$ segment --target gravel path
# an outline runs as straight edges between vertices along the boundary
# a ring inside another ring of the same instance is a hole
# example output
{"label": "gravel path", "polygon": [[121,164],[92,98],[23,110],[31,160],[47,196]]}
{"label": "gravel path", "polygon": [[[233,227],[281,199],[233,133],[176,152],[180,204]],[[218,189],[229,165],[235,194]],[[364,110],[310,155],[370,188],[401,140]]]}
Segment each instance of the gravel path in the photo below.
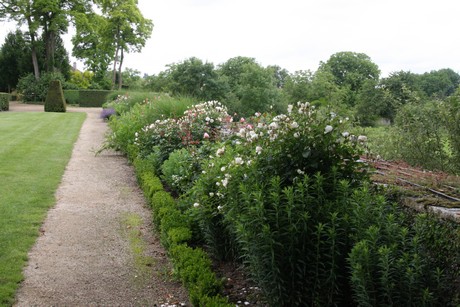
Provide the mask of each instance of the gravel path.
{"label": "gravel path", "polygon": [[[108,151],[96,156],[95,152],[103,142],[107,127],[106,123],[99,118],[100,108],[68,108],[68,112],[86,112],[87,116],[56,194],[56,206],[50,210],[41,230],[41,235],[30,252],[28,265],[24,270],[25,279],[17,293],[15,306],[156,306],[178,304],[189,304],[185,289],[170,277],[171,268],[164,251],[157,238],[153,235],[150,212],[135,179],[133,169],[121,155]],[[9,111],[43,111],[43,106],[30,106],[12,103]]]}

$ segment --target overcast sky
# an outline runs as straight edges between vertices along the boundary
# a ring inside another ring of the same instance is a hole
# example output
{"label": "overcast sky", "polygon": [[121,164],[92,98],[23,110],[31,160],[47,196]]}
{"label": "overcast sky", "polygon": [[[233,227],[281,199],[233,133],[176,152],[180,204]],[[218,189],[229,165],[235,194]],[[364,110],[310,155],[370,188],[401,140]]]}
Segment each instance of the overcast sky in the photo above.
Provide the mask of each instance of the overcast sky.
{"label": "overcast sky", "polygon": [[[383,77],[392,72],[401,70],[421,73],[449,67],[460,74],[460,0],[282,0],[139,0],[139,7],[145,17],[151,19],[154,24],[152,35],[141,54],[126,54],[124,66],[149,74],[156,74],[166,69],[167,64],[178,63],[193,56],[216,65],[223,63],[232,57],[241,56],[254,57],[262,66],[277,65],[292,72],[299,70],[317,70],[320,61],[327,61],[332,54],[343,51],[349,51],[367,54],[380,69]],[[0,43],[3,43],[5,34],[14,26],[0,22]]]}

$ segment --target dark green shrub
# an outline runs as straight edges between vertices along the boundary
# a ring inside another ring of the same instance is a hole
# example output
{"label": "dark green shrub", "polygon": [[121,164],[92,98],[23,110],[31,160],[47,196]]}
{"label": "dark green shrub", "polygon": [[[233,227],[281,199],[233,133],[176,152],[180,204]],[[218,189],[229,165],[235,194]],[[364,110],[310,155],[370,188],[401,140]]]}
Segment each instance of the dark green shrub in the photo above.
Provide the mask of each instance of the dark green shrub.
{"label": "dark green shrub", "polygon": [[149,198],[147,199],[152,199],[152,198],[155,193],[163,190],[163,186],[159,178],[156,176],[151,172],[143,172],[141,176],[141,181],[145,195]]}
{"label": "dark green shrub", "polygon": [[[192,236],[187,216],[181,213],[177,208],[175,200],[166,191],[160,190],[148,198],[153,210],[153,218],[156,229],[160,232],[162,242],[169,251],[174,267],[175,273],[182,281],[189,291],[190,298],[194,306],[230,306],[225,298],[220,297],[219,293],[222,287],[222,283],[217,279],[211,268],[211,261],[205,252],[200,249],[193,249],[187,246],[186,242],[190,240]],[[145,163],[139,160],[135,160],[136,171],[141,182],[141,185],[146,192],[156,191],[159,187],[159,183],[148,169],[149,163]]]}
{"label": "dark green shrub", "polygon": [[79,90],[79,103],[80,107],[102,107],[106,100],[107,96],[111,91],[105,90]]}
{"label": "dark green shrub", "polygon": [[74,105],[79,104],[79,90],[64,90],[64,96],[67,104],[72,104]]}
{"label": "dark green shrub", "polygon": [[45,102],[45,106],[44,108],[45,112],[65,112],[66,110],[66,105],[63,92],[62,90],[61,83],[59,80],[55,80],[50,82],[49,88]]}
{"label": "dark green shrub", "polygon": [[11,95],[7,93],[0,93],[0,112],[3,111],[8,111],[9,109],[9,104],[11,97]]}
{"label": "dark green shrub", "polygon": [[38,81],[33,74],[29,74],[21,78],[18,83],[17,87],[18,93],[22,95],[22,99],[26,102],[44,102],[46,98],[48,89],[51,81],[54,80],[58,80],[61,82],[61,86],[65,83],[65,79],[61,73],[57,72],[51,72],[47,73],[43,73]]}
{"label": "dark green shrub", "polygon": [[150,198],[151,207],[152,206],[154,226],[159,232],[161,229],[161,222],[162,218],[161,211],[164,208],[170,208],[175,209],[175,201],[171,196],[170,194],[164,191],[160,191],[156,193]]}
{"label": "dark green shrub", "polygon": [[222,287],[222,283],[218,281],[214,273],[211,269],[211,261],[206,253],[202,250],[198,248],[194,249],[183,244],[179,244],[171,247],[170,252],[176,275],[182,280],[184,284],[189,290],[191,303],[195,306],[205,306],[200,302],[207,299],[207,297],[214,297],[218,295]]}

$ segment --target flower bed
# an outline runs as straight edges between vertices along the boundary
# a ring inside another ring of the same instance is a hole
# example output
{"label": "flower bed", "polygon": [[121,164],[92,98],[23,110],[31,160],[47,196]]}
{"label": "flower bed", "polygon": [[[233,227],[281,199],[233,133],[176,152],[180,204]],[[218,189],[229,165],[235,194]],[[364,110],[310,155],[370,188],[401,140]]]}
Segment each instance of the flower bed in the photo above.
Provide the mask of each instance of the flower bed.
{"label": "flower bed", "polygon": [[[270,305],[327,305],[340,304],[449,305],[458,303],[460,233],[456,225],[439,221],[427,214],[414,214],[388,202],[368,180],[368,167],[359,159],[367,137],[350,135],[350,122],[330,112],[318,110],[306,103],[288,106],[286,114],[256,114],[251,118],[233,122],[223,106],[215,101],[190,107],[179,117],[164,117],[143,125],[131,135],[130,144],[120,144],[118,148],[129,148],[129,158],[142,165],[141,183],[151,176],[161,179],[177,197],[167,201],[167,207],[153,206],[155,224],[160,225],[161,236],[173,259],[180,259],[189,249],[183,243],[205,246],[213,258],[229,261],[241,261],[263,292]],[[217,294],[219,286],[204,272],[206,282],[200,282],[189,276],[191,270],[188,266],[196,262],[206,266],[211,264],[198,252],[201,256],[184,256],[186,260],[174,260],[179,274],[198,301],[208,293]],[[157,194],[144,187],[147,195]],[[201,285],[207,291],[196,290]]]}

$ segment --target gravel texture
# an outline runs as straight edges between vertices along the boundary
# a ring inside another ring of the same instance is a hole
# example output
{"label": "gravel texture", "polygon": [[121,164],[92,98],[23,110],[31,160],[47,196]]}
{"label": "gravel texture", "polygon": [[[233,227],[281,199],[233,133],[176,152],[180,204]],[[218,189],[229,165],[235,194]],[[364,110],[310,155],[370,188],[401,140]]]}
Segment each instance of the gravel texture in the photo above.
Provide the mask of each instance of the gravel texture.
{"label": "gravel texture", "polygon": [[[152,229],[150,211],[136,181],[132,167],[127,162],[125,157],[110,151],[103,151],[100,155],[95,154],[104,142],[107,125],[99,116],[101,108],[70,108],[67,112],[86,112],[87,116],[59,187],[56,192],[56,205],[50,211],[40,230],[40,235],[36,243],[29,253],[28,265],[24,269],[24,279],[17,293],[15,306],[185,306],[190,306],[186,290],[171,277],[171,267],[164,250]],[[10,103],[10,112],[23,111],[43,111],[43,106]]]}

